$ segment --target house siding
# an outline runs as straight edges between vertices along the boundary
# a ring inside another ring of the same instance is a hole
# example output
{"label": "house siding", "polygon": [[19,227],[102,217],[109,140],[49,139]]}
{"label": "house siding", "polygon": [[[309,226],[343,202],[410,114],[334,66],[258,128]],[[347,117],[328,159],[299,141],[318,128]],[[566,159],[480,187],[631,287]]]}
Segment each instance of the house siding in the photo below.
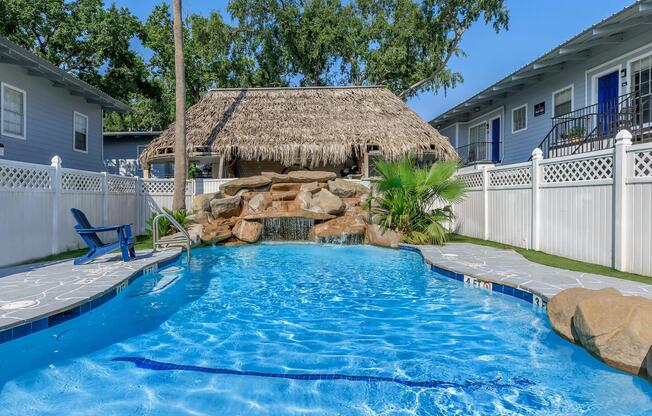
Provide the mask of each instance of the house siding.
{"label": "house siding", "polygon": [[142,176],[142,171],[139,170],[137,155],[138,146],[147,146],[153,139],[151,136],[144,138],[104,138],[104,160],[106,167],[108,173],[132,176]]}
{"label": "house siding", "polygon": [[[641,34],[628,40],[625,44],[614,46],[604,46],[603,52],[569,66],[561,72],[548,74],[541,81],[529,85],[519,92],[511,94],[505,99],[495,100],[492,106],[485,109],[470,121],[443,124],[439,130],[446,131],[451,143],[457,142],[457,148],[468,144],[468,128],[482,121],[487,121],[494,117],[490,114],[504,109],[503,129],[500,163],[505,164],[522,162],[528,160],[533,150],[540,144],[552,127],[552,93],[573,84],[573,110],[591,105],[596,102],[594,90],[595,77],[600,74],[605,75],[609,69],[627,69],[626,78],[620,78],[621,87],[620,94],[629,93],[630,70],[629,65],[632,60],[652,55],[652,31],[641,30]],[[527,129],[512,135],[512,110],[527,103]],[[545,101],[545,114],[534,118],[534,105]],[[459,123],[459,134],[456,138],[454,125]],[[622,86],[626,81],[627,85]]]}
{"label": "house siding", "polygon": [[[4,159],[31,163],[50,164],[53,156],[57,155],[62,158],[64,167],[93,171],[104,171],[102,135],[102,109],[100,105],[88,103],[85,98],[71,95],[66,89],[53,87],[51,82],[41,77],[28,75],[26,70],[18,65],[0,63],[0,81],[26,91],[26,140],[0,135],[0,141],[4,146]],[[73,151],[73,115],[75,111],[88,116],[88,138],[87,153]]]}

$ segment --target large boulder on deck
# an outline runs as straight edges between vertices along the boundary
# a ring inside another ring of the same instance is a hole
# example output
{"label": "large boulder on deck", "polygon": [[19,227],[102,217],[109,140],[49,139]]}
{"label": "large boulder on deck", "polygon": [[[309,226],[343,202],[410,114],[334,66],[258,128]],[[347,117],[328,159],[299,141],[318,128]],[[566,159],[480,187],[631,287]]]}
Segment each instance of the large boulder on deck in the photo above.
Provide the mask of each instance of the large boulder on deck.
{"label": "large boulder on deck", "polygon": [[294,171],[288,173],[290,180],[289,182],[301,183],[320,182],[326,182],[334,179],[338,176],[333,172],[317,171]]}
{"label": "large boulder on deck", "polygon": [[379,225],[371,224],[366,226],[365,239],[365,243],[373,245],[391,248],[398,248],[403,240],[403,235],[400,233],[390,229],[383,230]]}
{"label": "large boulder on deck", "polygon": [[645,372],[646,359],[652,346],[652,325],[650,320],[652,316],[652,300],[640,297],[608,294],[596,294],[579,303],[573,319],[573,327],[582,345],[593,354],[612,367],[637,375]]}
{"label": "large boulder on deck", "polygon": [[225,198],[213,199],[210,203],[211,211],[213,218],[227,218],[240,215],[242,202],[242,196],[234,196]]}
{"label": "large boulder on deck", "polygon": [[327,214],[335,215],[340,214],[344,211],[345,205],[341,199],[326,189],[322,189],[322,190],[315,194],[312,199],[312,207],[319,207],[321,211]]}
{"label": "large boulder on deck", "polygon": [[340,197],[348,198],[353,197],[359,197],[363,195],[367,195],[370,193],[370,189],[363,184],[338,178],[334,180],[328,182],[328,188],[330,192]]}
{"label": "large boulder on deck", "polygon": [[583,288],[571,288],[563,291],[552,298],[548,304],[547,311],[550,322],[554,330],[562,337],[571,342],[579,343],[579,340],[574,332],[573,325],[573,320],[578,304],[582,301],[598,294],[609,295],[621,295],[615,288],[608,288],[597,291]]}
{"label": "large boulder on deck", "polygon": [[359,243],[363,242],[366,229],[366,223],[362,217],[344,216],[316,225],[311,229],[308,239],[313,241],[320,242],[338,242],[344,244]]}
{"label": "large boulder on deck", "polygon": [[256,190],[268,186],[272,181],[268,177],[262,176],[253,176],[249,177],[235,179],[223,185],[221,189],[227,195],[235,195],[241,190]]}
{"label": "large boulder on deck", "polygon": [[263,229],[263,225],[259,222],[242,219],[236,223],[232,230],[233,235],[239,240],[244,241],[249,243],[253,243],[259,240],[262,234]]}
{"label": "large boulder on deck", "polygon": [[210,212],[210,201],[221,196],[220,191],[215,193],[207,193],[194,196],[192,204],[192,211],[197,212],[205,211]]}

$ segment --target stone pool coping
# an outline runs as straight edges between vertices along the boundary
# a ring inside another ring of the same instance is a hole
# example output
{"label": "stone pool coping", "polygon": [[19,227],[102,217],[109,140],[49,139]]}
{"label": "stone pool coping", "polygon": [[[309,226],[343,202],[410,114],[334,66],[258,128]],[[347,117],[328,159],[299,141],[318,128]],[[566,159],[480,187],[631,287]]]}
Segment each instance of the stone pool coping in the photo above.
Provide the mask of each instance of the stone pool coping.
{"label": "stone pool coping", "polygon": [[0,344],[56,325],[81,315],[103,304],[114,297],[141,276],[176,262],[181,256],[182,251],[178,249],[167,249],[155,252],[150,250],[137,252],[136,259],[129,262],[123,262],[119,254],[109,254],[89,264],[83,265],[75,265],[69,260],[32,264],[0,269]]}
{"label": "stone pool coping", "polygon": [[[613,286],[626,296],[640,296],[652,299],[652,285],[589,273],[583,273],[551,267],[531,262],[512,250],[489,247],[465,243],[449,243],[444,246],[431,246],[401,245],[400,249],[418,252],[435,272],[470,285],[513,296],[545,308],[548,301],[558,293],[568,288],[577,288],[600,289]],[[540,303],[536,304],[538,298]]]}

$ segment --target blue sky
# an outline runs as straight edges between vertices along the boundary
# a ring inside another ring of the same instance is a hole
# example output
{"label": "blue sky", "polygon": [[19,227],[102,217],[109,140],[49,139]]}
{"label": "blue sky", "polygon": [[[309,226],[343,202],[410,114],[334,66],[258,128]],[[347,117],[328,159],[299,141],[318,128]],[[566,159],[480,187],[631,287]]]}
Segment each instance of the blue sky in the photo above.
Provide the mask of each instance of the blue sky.
{"label": "blue sky", "polygon": [[[427,120],[443,112],[473,95],[583,30],[627,6],[633,3],[633,0],[548,0],[544,1],[522,0],[507,0],[506,3],[511,13],[509,31],[496,34],[491,27],[478,24],[467,33],[462,42],[462,48],[467,55],[452,60],[449,66],[463,75],[465,81],[454,89],[434,95],[433,93],[425,93],[408,101],[409,106]],[[205,14],[212,10],[220,10],[226,18],[226,0],[183,0],[183,11]],[[130,8],[134,14],[144,19],[155,5],[161,2],[156,0],[115,0],[116,4]]]}

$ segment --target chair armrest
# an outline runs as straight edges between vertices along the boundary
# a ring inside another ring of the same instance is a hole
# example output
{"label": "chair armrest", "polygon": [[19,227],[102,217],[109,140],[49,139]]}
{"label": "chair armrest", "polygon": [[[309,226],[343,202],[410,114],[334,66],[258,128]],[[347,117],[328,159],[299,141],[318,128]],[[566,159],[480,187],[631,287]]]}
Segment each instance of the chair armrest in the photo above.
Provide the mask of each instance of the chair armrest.
{"label": "chair armrest", "polygon": [[75,229],[77,233],[81,234],[85,234],[99,232],[106,232],[111,231],[118,230],[132,224],[121,224],[123,225],[107,226],[97,227],[88,229],[76,228]]}

